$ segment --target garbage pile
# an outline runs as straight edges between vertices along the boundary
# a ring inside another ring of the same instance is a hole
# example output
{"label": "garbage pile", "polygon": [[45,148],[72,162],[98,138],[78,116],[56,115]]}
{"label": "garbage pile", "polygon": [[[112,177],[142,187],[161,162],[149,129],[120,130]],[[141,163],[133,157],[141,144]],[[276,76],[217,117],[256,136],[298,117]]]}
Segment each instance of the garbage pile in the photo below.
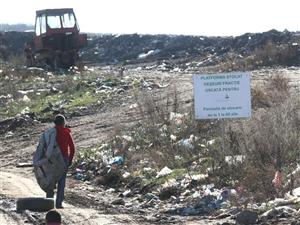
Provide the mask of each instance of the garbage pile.
{"label": "garbage pile", "polygon": [[[221,184],[214,180],[209,165],[205,170],[203,166],[207,159],[195,157],[192,162],[184,163],[184,167],[168,167],[151,163],[154,159],[149,160],[145,157],[141,160],[134,161],[134,169],[129,169],[128,154],[134,150],[129,148],[127,153],[114,151],[111,145],[105,144],[88,153],[88,157],[82,157],[80,163],[74,167],[74,171],[70,174],[74,179],[92,184],[103,189],[105,193],[112,194],[110,205],[121,207],[132,212],[142,212],[149,214],[162,215],[170,218],[174,216],[194,216],[213,219],[224,219],[230,224],[235,223],[244,225],[277,221],[297,221],[300,199],[299,189],[295,189],[292,195],[286,193],[285,197],[257,202],[244,184],[236,181],[226,184]],[[164,136],[170,139],[174,145],[184,151],[192,151],[195,156],[196,145],[200,145],[207,151],[217,143],[216,139],[208,140],[204,143],[198,142],[200,138],[193,135],[187,135],[190,137],[184,137],[161,124],[156,130],[156,137]],[[169,123],[181,130],[184,124],[185,114],[171,112],[167,124]],[[242,154],[233,156],[225,156],[225,162],[229,164],[242,163],[245,158]],[[124,142],[137,142],[136,137],[129,134],[119,137]],[[281,178],[279,182],[275,182],[274,189],[282,188]],[[182,160],[181,155],[175,155],[174,160]],[[150,150],[144,146],[139,145],[139,149]],[[168,136],[164,135],[164,129],[168,131]],[[147,139],[140,131],[139,135]],[[274,177],[278,179],[278,172]],[[151,143],[145,144],[152,147]]]}
{"label": "garbage pile", "polygon": [[[196,216],[206,218],[213,220],[224,219],[230,224],[250,225],[251,224],[266,224],[266,222],[290,222],[299,220],[299,208],[300,198],[298,189],[295,189],[293,195],[287,194],[282,198],[278,198],[265,202],[257,203],[246,197],[242,194],[239,187],[233,188],[228,187],[218,188],[213,184],[207,184],[207,175],[201,174],[191,176],[187,173],[180,177],[174,177],[174,170],[165,167],[158,171],[150,168],[144,168],[144,174],[141,170],[138,175],[128,172],[123,157],[117,156],[111,160],[107,167],[99,168],[82,164],[76,167],[72,175],[75,179],[87,182],[96,186],[104,188],[106,193],[113,196],[109,205],[121,207],[123,210],[143,212],[158,218],[158,215],[166,215],[167,217],[178,216]],[[147,182],[150,180],[162,181],[164,182]],[[93,178],[88,174],[93,173]]]}
{"label": "garbage pile", "polygon": [[194,36],[179,36],[157,35],[141,35],[137,34],[127,35],[103,35],[91,38],[88,47],[82,53],[83,60],[101,63],[109,63],[114,64],[118,63],[131,64],[145,62],[157,62],[161,65],[172,62],[177,65],[182,64],[181,69],[186,69],[183,67],[188,67],[187,63],[196,60],[200,66],[206,66],[215,65],[225,61],[229,56],[233,54],[237,57],[245,57],[251,55],[255,50],[260,48],[269,43],[277,45],[284,44],[291,44],[297,40],[295,34],[287,31],[281,32],[274,30],[261,33],[247,33],[243,35],[235,37],[216,37]]}
{"label": "garbage pile", "polygon": [[35,33],[29,32],[19,32],[12,31],[8,32],[0,32],[0,60],[5,60],[5,61],[9,59],[9,57],[16,55],[22,55],[23,57],[24,46],[26,42],[29,42],[33,40],[34,34]]}
{"label": "garbage pile", "polygon": [[[270,43],[278,46],[285,43],[291,47],[298,47],[298,41],[297,34],[287,31],[281,32],[274,30],[269,31],[261,33],[247,33],[243,35],[234,37],[215,37],[195,36],[153,35],[141,35],[137,34],[119,35],[94,35],[89,37],[88,46],[80,52],[82,59],[90,63],[100,63],[104,65],[111,64],[121,64],[126,65],[140,63],[155,63],[154,67],[161,67],[166,70],[186,70],[194,61],[199,67],[216,65],[230,59],[234,58],[241,59],[252,55],[254,51]],[[24,44],[32,40],[34,34],[29,32],[2,32],[0,35],[0,59],[8,60],[9,57],[15,55],[23,55]],[[297,61],[292,62],[297,65]]]}

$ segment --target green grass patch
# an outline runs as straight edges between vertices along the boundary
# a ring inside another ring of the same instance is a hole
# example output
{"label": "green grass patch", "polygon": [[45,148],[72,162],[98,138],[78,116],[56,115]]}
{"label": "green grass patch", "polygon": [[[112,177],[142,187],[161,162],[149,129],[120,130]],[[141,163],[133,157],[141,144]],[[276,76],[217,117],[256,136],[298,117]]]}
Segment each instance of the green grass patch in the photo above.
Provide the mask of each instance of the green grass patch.
{"label": "green grass patch", "polygon": [[[113,87],[121,85],[120,80],[112,77],[101,77],[98,73],[87,74],[80,76],[54,76],[46,77],[47,80],[38,79],[29,73],[25,77],[21,74],[17,74],[10,80],[0,80],[1,93],[6,94],[8,93],[18,97],[17,90],[35,90],[35,93],[29,93],[28,96],[31,101],[23,101],[22,98],[11,101],[0,107],[0,114],[1,118],[14,117],[28,107],[30,112],[36,113],[39,117],[47,117],[52,116],[53,110],[66,110],[71,113],[78,109],[76,107],[87,107],[99,104],[107,97],[111,97],[115,93],[107,92],[96,92],[98,79],[103,79],[103,82],[106,86]],[[36,95],[36,91],[40,89],[49,89],[49,87],[53,87],[60,91],[59,93],[47,92],[49,93],[41,93],[40,95]]]}
{"label": "green grass patch", "polygon": [[67,109],[71,110],[77,108],[75,107],[86,106],[92,105],[98,103],[98,101],[102,99],[102,96],[100,96],[93,94],[90,92],[87,92],[83,93],[75,93],[74,95],[70,96],[70,101],[66,106]]}
{"label": "green grass patch", "polygon": [[8,104],[7,107],[0,108],[0,114],[7,117],[11,117],[21,113],[27,106],[30,112],[36,113],[42,116],[47,114],[47,110],[44,110],[48,107],[55,109],[64,109],[73,110],[80,106],[87,106],[92,105],[97,103],[103,99],[103,96],[94,94],[88,91],[86,92],[78,91],[72,94],[70,93],[59,94],[47,95],[33,96],[28,103],[22,100],[15,101]]}

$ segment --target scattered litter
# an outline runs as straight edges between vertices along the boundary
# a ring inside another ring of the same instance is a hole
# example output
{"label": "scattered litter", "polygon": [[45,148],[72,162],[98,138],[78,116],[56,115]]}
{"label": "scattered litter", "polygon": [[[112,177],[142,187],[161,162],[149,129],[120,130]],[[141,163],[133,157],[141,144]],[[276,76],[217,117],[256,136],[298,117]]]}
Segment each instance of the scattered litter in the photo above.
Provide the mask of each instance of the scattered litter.
{"label": "scattered litter", "polygon": [[176,141],[177,139],[178,138],[174,135],[170,135],[170,139],[173,141]]}
{"label": "scattered litter", "polygon": [[122,138],[127,141],[129,142],[133,142],[134,141],[133,137],[127,135],[123,135]]}
{"label": "scattered litter", "polygon": [[127,190],[125,191],[119,195],[121,196],[119,197],[128,197],[132,195],[132,194],[131,190]]}
{"label": "scattered litter", "polygon": [[130,104],[129,109],[133,109],[138,107],[138,104],[136,103],[131,105]]}
{"label": "scattered litter", "polygon": [[235,165],[239,163],[242,163],[244,161],[246,157],[243,155],[236,155],[232,156],[225,156],[225,162],[230,165]]}
{"label": "scattered litter", "polygon": [[25,102],[30,102],[31,101],[30,98],[26,95],[24,95],[22,100]]}
{"label": "scattered litter", "polygon": [[171,174],[173,171],[166,166],[162,169],[162,170],[157,173],[156,178],[157,178]]}
{"label": "scattered litter", "polygon": [[261,215],[261,220],[275,219],[278,218],[285,218],[293,216],[293,214],[297,212],[298,211],[288,206],[279,206],[281,207],[276,207],[273,209],[269,210]]}
{"label": "scattered litter", "polygon": [[148,193],[144,195],[144,197],[147,201],[154,200],[152,199],[157,200],[159,199],[159,197],[151,193]]}
{"label": "scattered litter", "polygon": [[281,188],[282,184],[281,172],[280,171],[276,171],[275,173],[274,180],[273,178],[272,183],[277,191]]}
{"label": "scattered litter", "polygon": [[181,208],[178,208],[174,210],[169,210],[168,213],[174,214],[178,214],[183,216],[202,215],[209,214],[218,209],[222,208],[224,201],[222,198],[217,198],[216,196],[210,195],[206,195],[208,196],[203,196],[194,206],[190,206]]}
{"label": "scattered litter", "polygon": [[211,139],[213,140],[207,141],[207,145],[213,145],[217,142],[216,141],[215,139]]}
{"label": "scattered litter", "polygon": [[30,108],[28,106],[26,107],[21,111],[21,115],[27,114],[30,113]]}
{"label": "scattered litter", "polygon": [[170,115],[170,121],[177,125],[181,125],[183,123],[184,115],[184,114],[177,113],[171,112]]}
{"label": "scattered litter", "polygon": [[80,180],[84,181],[87,180],[87,176],[84,174],[80,173],[76,173],[74,176],[74,177],[76,180]]}
{"label": "scattered litter", "polygon": [[18,94],[22,96],[24,96],[30,93],[34,93],[34,90],[22,91],[24,90],[18,90],[17,93]]}
{"label": "scattered litter", "polygon": [[178,144],[176,145],[187,150],[193,150],[195,148],[194,144],[195,140],[195,136],[194,135],[190,135],[190,138],[186,139],[183,139],[179,141],[175,144]]}
{"label": "scattered litter", "polygon": [[156,50],[150,50],[146,53],[143,53],[139,54],[138,59],[144,59],[152,55],[159,53],[161,51],[158,49],[154,49]]}
{"label": "scattered litter", "polygon": [[113,158],[109,163],[111,165],[115,165],[113,164],[120,165],[124,164],[124,158],[121,156],[117,156]]}
{"label": "scattered litter", "polygon": [[206,174],[196,174],[198,175],[193,175],[191,176],[192,180],[198,181],[202,181],[208,178],[208,175]]}
{"label": "scattered litter", "polygon": [[108,193],[113,193],[117,191],[114,189],[114,188],[110,188],[105,191]]}
{"label": "scattered litter", "polygon": [[125,179],[126,179],[130,177],[132,175],[128,172],[126,172],[121,176]]}

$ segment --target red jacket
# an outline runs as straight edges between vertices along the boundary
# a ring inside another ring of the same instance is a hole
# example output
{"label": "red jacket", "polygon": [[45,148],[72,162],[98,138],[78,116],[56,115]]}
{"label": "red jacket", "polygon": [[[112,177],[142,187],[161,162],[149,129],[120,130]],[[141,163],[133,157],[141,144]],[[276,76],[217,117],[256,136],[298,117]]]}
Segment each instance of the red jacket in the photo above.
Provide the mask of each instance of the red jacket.
{"label": "red jacket", "polygon": [[65,126],[55,126],[57,132],[56,139],[57,143],[59,146],[64,158],[70,159],[69,160],[69,162],[72,162],[74,155],[75,149],[73,140],[71,134],[71,130],[68,128],[63,127]]}

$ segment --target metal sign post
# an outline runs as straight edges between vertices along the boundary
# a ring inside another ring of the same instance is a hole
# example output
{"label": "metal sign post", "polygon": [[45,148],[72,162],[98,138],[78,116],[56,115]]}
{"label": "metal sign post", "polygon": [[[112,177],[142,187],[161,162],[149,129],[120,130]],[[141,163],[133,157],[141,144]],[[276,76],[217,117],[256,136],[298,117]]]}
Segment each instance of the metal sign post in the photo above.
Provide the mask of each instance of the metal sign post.
{"label": "metal sign post", "polygon": [[226,133],[225,126],[225,119],[221,119],[222,134],[222,159],[225,159],[225,131]]}

